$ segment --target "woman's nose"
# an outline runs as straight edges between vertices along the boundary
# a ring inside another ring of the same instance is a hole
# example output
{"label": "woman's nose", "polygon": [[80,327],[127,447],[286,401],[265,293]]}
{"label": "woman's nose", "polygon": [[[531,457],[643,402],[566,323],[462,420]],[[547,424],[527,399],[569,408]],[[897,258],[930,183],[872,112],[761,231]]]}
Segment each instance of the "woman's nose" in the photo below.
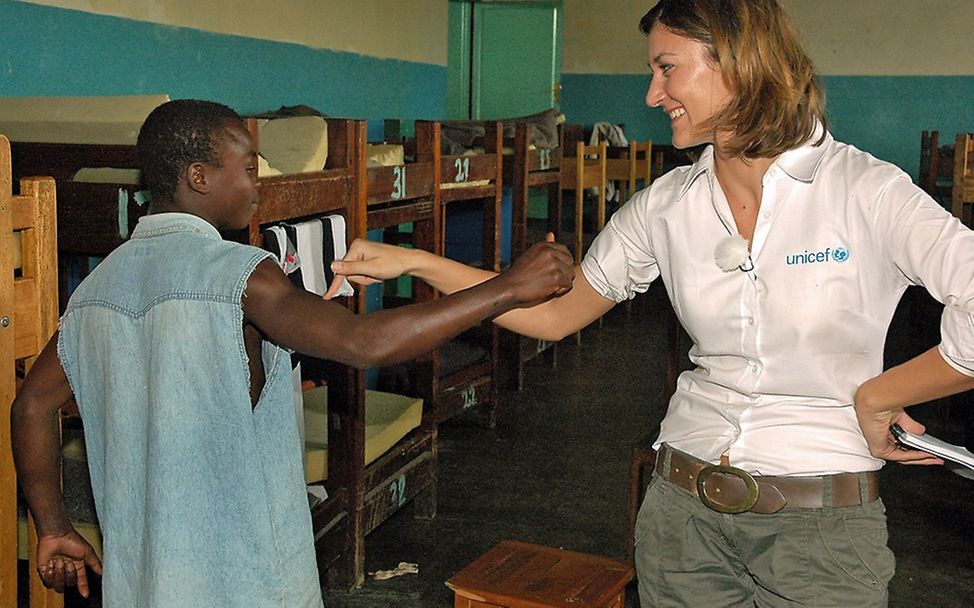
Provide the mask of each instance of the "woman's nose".
{"label": "woman's nose", "polygon": [[645,100],[648,107],[660,107],[665,96],[661,85],[657,84],[656,79],[652,79],[649,84]]}

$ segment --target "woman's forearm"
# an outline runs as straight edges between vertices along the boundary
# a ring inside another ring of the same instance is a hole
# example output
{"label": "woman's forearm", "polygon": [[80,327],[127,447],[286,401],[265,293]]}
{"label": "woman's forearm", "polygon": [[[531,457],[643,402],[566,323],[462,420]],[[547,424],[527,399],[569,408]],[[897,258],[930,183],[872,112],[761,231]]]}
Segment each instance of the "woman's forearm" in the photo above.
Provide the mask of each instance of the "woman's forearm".
{"label": "woman's forearm", "polygon": [[920,355],[888,370],[862,384],[856,393],[855,402],[857,407],[870,413],[900,409],[955,394],[974,388],[974,378],[958,372],[943,359],[938,348],[934,347]]}
{"label": "woman's forearm", "polygon": [[[583,328],[607,312],[615,304],[595,292],[577,266],[572,291],[560,297],[539,303],[535,306],[513,310],[497,317],[494,321],[501,327],[530,337],[552,341],[557,341]],[[436,289],[447,294],[464,289],[493,277],[496,273],[471,267],[421,250],[409,250],[405,269],[406,273],[424,281]]]}
{"label": "woman's forearm", "polygon": [[405,273],[425,282],[442,293],[449,294],[462,290],[487,280],[497,275],[495,272],[476,268],[431,253],[420,249],[405,250]]}

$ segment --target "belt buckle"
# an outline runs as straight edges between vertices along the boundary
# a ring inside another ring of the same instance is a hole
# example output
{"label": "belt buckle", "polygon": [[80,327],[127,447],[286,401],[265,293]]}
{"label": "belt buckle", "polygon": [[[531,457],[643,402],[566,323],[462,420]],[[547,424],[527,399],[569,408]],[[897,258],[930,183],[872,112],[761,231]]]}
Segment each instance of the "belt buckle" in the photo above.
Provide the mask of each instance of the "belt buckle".
{"label": "belt buckle", "polygon": [[[742,469],[727,465],[715,465],[711,464],[702,468],[699,473],[696,482],[698,496],[705,506],[720,513],[731,514],[743,513],[752,509],[757,502],[759,495],[758,485],[752,476]],[[706,479],[715,474],[724,474],[737,477],[744,482],[747,494],[741,504],[725,504],[717,502],[706,494]]]}

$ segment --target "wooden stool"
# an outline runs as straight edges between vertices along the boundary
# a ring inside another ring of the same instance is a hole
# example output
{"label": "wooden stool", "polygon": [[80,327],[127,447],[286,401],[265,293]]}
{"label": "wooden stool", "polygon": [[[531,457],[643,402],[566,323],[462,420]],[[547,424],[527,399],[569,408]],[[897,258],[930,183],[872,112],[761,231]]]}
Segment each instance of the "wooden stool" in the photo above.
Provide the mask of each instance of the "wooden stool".
{"label": "wooden stool", "polygon": [[500,543],[455,575],[445,584],[455,592],[455,608],[622,608],[624,604],[625,586],[634,576],[634,569],[625,563],[607,558],[509,540]]}

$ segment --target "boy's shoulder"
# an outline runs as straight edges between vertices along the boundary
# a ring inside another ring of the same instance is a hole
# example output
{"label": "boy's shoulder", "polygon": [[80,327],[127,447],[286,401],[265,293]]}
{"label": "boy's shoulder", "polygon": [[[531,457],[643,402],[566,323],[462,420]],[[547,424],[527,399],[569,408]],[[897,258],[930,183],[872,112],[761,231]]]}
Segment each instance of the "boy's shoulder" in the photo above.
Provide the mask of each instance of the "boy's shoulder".
{"label": "boy's shoulder", "polygon": [[177,238],[135,239],[127,241],[110,253],[80,282],[70,298],[69,307],[85,302],[116,302],[126,308],[140,309],[155,301],[172,297],[176,294],[192,294],[196,297],[230,297],[242,292],[253,269],[263,260],[273,256],[270,252],[250,245],[221,239],[195,238],[191,235],[181,234]]}

